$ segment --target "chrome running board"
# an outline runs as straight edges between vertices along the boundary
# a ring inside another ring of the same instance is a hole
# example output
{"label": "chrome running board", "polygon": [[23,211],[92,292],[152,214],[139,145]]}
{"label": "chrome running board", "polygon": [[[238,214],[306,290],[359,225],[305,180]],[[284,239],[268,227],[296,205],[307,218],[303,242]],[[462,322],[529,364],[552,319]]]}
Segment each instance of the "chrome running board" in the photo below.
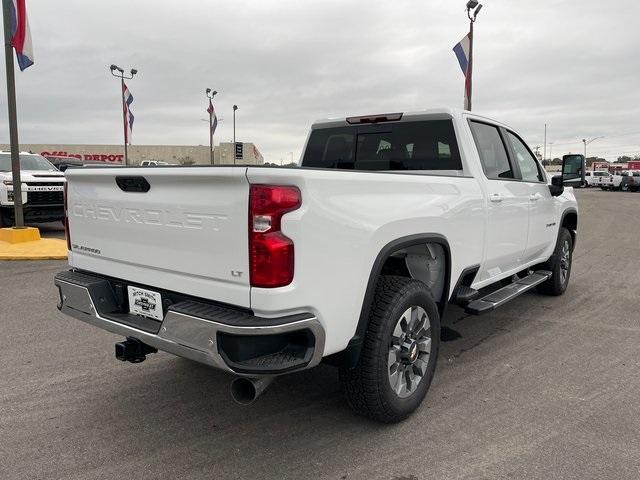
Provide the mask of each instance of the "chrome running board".
{"label": "chrome running board", "polygon": [[544,270],[540,270],[530,274],[525,277],[521,278],[510,284],[479,299],[471,301],[465,308],[465,312],[474,315],[480,315],[489,312],[521,295],[547,280],[551,277],[552,272]]}

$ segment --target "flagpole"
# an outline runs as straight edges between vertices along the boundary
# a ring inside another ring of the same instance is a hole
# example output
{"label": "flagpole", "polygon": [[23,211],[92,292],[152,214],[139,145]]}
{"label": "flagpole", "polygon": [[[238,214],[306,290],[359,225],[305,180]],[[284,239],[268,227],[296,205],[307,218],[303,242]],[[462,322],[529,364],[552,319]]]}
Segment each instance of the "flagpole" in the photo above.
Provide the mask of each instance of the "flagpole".
{"label": "flagpole", "polygon": [[209,125],[210,155],[210,162],[212,166],[214,164],[213,147],[213,137],[212,124],[213,112],[209,112]]}
{"label": "flagpole", "polygon": [[465,108],[470,111],[472,110],[472,97],[473,75],[473,57],[474,35],[474,24],[477,18],[478,13],[482,9],[483,5],[479,4],[478,0],[469,0],[466,5],[467,15],[470,22],[469,45],[469,58],[468,62],[466,83],[465,87],[467,91],[468,97],[466,102]]}
{"label": "flagpole", "polygon": [[17,113],[15,89],[15,77],[13,55],[13,48],[11,44],[10,3],[13,0],[2,0],[5,48],[6,75],[9,133],[11,158],[12,172],[12,180],[14,196],[14,212],[15,217],[14,224],[15,228],[24,228],[24,222],[21,186],[18,133],[17,122]]}
{"label": "flagpole", "polygon": [[124,79],[125,78],[121,77],[121,95],[123,118],[123,128],[124,150],[124,166],[128,165],[128,159],[127,130],[126,105],[125,107],[124,90],[125,90],[124,83]]}
{"label": "flagpole", "polygon": [[474,33],[474,20],[470,20],[470,40],[469,53],[468,76],[468,102],[467,108],[470,112],[472,109],[472,101],[473,79],[473,55]]}
{"label": "flagpole", "polygon": [[213,135],[213,117],[214,109],[213,111],[212,101],[215,96],[218,92],[209,88],[204,91],[206,95],[209,100],[209,105],[207,109],[209,116],[209,129],[210,151],[210,161],[211,165],[214,165]]}
{"label": "flagpole", "polygon": [[128,165],[128,155],[127,134],[128,130],[127,126],[128,122],[127,115],[127,110],[125,105],[124,90],[125,90],[124,79],[132,79],[138,72],[138,70],[132,68],[130,71],[130,75],[125,75],[124,70],[116,65],[112,64],[110,67],[111,74],[121,80],[121,87],[120,91],[122,107],[123,117],[123,127],[124,149],[124,166]]}

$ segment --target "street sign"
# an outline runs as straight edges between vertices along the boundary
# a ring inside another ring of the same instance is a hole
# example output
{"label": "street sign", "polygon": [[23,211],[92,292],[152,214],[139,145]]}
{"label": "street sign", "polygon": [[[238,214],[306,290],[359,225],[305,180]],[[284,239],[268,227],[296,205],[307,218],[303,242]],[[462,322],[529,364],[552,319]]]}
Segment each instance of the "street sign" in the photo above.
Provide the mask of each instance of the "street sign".
{"label": "street sign", "polygon": [[241,142],[236,142],[235,145],[235,159],[238,160],[242,160],[243,158],[243,143]]}

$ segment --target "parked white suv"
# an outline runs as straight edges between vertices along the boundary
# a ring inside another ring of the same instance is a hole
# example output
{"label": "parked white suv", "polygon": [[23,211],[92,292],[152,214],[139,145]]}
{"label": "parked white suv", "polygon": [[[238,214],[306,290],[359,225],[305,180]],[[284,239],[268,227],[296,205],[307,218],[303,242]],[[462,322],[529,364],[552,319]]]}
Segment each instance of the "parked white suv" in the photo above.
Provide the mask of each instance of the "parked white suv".
{"label": "parked white suv", "polygon": [[[64,220],[63,191],[65,181],[64,174],[56,169],[50,162],[40,155],[21,152],[19,156],[21,181],[21,189],[24,217],[25,222],[43,222],[60,221]],[[12,226],[14,222],[14,194],[10,152],[0,151],[0,226]]]}
{"label": "parked white suv", "polygon": [[313,124],[299,168],[239,167],[80,169],[67,170],[69,269],[54,278],[60,292],[60,311],[128,339],[116,345],[117,358],[139,363],[156,348],[238,374],[231,391],[239,402],[251,402],[276,375],[313,367],[323,360],[339,367],[341,381],[350,405],[361,414],[387,423],[404,419],[420,405],[434,376],[440,340],[440,320],[449,302],[461,305],[471,314],[487,313],[533,288],[544,294],[561,295],[568,286],[578,217],[572,186],[583,183],[584,157],[566,156],[562,174],[548,183],[546,173],[521,137],[505,124],[468,112],[443,109],[405,114],[385,114],[320,121]]}

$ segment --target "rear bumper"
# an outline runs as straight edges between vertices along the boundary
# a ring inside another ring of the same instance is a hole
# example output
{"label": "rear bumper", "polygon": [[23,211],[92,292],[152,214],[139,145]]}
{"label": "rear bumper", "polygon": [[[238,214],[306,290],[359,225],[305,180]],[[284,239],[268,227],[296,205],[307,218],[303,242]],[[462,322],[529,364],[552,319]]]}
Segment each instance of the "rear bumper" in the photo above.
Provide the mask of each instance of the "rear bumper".
{"label": "rear bumper", "polygon": [[321,361],[324,349],[325,333],[319,321],[311,314],[302,314],[276,318],[261,318],[244,311],[192,300],[181,301],[168,307],[161,322],[127,313],[108,279],[96,275],[70,271],[57,273],[54,281],[59,290],[60,296],[59,310],[72,317],[110,332],[127,337],[133,337],[154,348],[237,374],[248,376],[275,375],[312,367]]}

